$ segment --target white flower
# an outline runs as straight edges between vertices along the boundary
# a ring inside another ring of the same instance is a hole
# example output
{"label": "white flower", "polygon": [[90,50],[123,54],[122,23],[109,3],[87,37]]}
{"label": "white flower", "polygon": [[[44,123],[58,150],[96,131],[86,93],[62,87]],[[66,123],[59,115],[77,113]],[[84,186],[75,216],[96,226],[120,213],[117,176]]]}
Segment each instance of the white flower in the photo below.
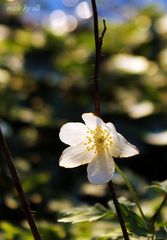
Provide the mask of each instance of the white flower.
{"label": "white flower", "polygon": [[135,155],[139,153],[137,148],[129,143],[122,135],[118,133],[112,123],[104,123],[103,120],[92,113],[84,113],[81,118],[84,120],[85,124],[77,122],[70,122],[65,124],[61,127],[59,136],[62,142],[71,146],[64,150],[60,158],[59,165],[66,168],[72,168],[77,167],[84,164],[88,164],[87,170],[88,176],[89,181],[94,184],[102,184],[106,183],[110,181],[113,175],[115,170],[113,157],[129,157]]}

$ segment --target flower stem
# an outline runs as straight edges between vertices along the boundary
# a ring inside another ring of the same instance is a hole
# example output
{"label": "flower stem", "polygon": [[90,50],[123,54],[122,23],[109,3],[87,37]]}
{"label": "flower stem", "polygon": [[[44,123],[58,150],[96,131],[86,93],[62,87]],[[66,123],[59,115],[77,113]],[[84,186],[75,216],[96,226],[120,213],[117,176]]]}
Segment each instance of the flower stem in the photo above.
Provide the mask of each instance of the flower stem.
{"label": "flower stem", "polygon": [[124,220],[122,216],[121,210],[120,209],[118,200],[116,194],[114,186],[111,180],[108,184],[109,188],[111,192],[112,196],[116,211],[121,227],[123,235],[125,240],[129,240],[129,238],[125,224]]}
{"label": "flower stem", "polygon": [[37,227],[33,216],[28,202],[25,194],[23,189],[18,175],[15,167],[8,147],[2,132],[1,127],[0,130],[0,145],[4,158],[7,163],[8,168],[10,173],[15,187],[18,193],[18,196],[19,198],[24,212],[29,225],[33,236],[34,236],[34,240],[41,240],[41,237]]}
{"label": "flower stem", "polygon": [[127,186],[128,187],[132,197],[134,200],[139,210],[141,215],[143,218],[143,219],[147,220],[146,216],[144,214],[140,205],[137,197],[134,190],[133,189],[133,188],[128,179],[121,170],[115,162],[115,167],[117,171],[121,176],[124,180]]}
{"label": "flower stem", "polygon": [[[106,31],[106,27],[105,20],[103,20],[103,23],[104,27],[101,36],[99,36],[98,19],[98,15],[97,11],[96,2],[95,0],[91,0],[93,13],[94,26],[94,30],[95,48],[95,59],[94,78],[94,98],[95,108],[95,112],[97,116],[100,116],[100,107],[99,88],[99,80],[100,66],[101,48],[102,50],[103,39]],[[111,192],[114,204],[116,209],[117,215],[119,220],[123,235],[125,240],[129,240],[129,238],[125,224],[121,212],[114,187],[112,182],[111,180],[108,184],[109,188]]]}
{"label": "flower stem", "polygon": [[166,193],[159,207],[155,213],[152,217],[152,220],[151,218],[152,222],[153,226],[160,212],[167,200],[167,195]]}

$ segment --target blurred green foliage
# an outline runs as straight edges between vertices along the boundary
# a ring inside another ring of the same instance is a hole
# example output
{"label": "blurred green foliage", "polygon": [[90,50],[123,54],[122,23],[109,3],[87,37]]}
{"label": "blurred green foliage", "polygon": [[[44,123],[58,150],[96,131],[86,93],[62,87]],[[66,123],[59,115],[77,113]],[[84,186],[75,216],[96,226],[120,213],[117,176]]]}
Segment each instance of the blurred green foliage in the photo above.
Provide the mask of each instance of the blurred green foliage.
{"label": "blurred green foliage", "polygon": [[[94,43],[92,26],[80,25],[76,31],[70,34],[59,36],[45,28],[26,23],[18,16],[13,16],[6,14],[0,20],[0,108],[1,126],[9,144],[15,163],[36,218],[44,240],[53,239],[81,240],[96,239],[102,240],[115,239],[122,239],[117,219],[100,220],[96,222],[82,222],[72,225],[68,223],[58,223],[59,211],[72,208],[77,205],[81,207],[86,204],[91,206],[97,202],[104,204],[110,199],[110,195],[105,187],[88,185],[85,168],[66,170],[58,167],[58,159],[65,146],[60,143],[58,136],[60,126],[67,121],[81,121],[81,113],[93,111],[93,89]],[[138,12],[136,17],[126,22],[119,23],[107,21],[107,31],[104,41],[101,71],[101,106],[104,119],[114,122],[119,131],[124,132],[126,137],[138,146],[142,154],[134,159],[118,162],[123,166],[129,167],[144,177],[144,179],[128,170],[127,175],[133,184],[137,193],[142,201],[142,206],[147,215],[151,216],[163,197],[153,189],[146,191],[144,187],[149,180],[164,180],[166,176],[167,158],[167,110],[166,106],[167,100],[167,17],[155,7],[149,7]],[[31,235],[19,206],[18,200],[5,163],[1,154],[0,183],[0,239],[7,240],[32,240]],[[164,208],[159,217],[157,239],[165,239],[165,228],[167,208]],[[113,180],[118,186],[118,195],[129,197],[127,189],[117,174]],[[87,218],[100,218],[96,207],[101,205],[83,207]],[[127,206],[123,206],[123,211],[128,214]],[[133,215],[131,220],[138,219],[138,215]],[[138,236],[131,239],[140,239]],[[134,226],[138,231],[138,226]]]}

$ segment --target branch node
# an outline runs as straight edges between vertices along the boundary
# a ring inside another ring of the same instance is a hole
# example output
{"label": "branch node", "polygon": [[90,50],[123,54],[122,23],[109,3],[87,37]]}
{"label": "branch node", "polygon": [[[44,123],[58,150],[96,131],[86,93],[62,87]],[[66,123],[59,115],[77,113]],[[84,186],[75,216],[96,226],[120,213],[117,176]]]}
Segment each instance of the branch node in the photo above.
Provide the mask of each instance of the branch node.
{"label": "branch node", "polygon": [[103,19],[103,30],[100,37],[99,36],[99,41],[102,46],[103,43],[103,39],[107,30],[106,23],[105,19]]}

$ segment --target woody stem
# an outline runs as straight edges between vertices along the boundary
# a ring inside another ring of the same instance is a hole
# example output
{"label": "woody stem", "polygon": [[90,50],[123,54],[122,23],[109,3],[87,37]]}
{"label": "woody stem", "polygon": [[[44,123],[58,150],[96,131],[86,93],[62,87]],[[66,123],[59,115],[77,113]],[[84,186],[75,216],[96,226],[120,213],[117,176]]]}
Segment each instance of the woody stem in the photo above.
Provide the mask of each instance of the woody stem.
{"label": "woody stem", "polygon": [[[101,52],[103,41],[104,36],[106,31],[106,27],[105,20],[103,20],[103,23],[104,27],[101,36],[99,36],[98,17],[97,9],[95,0],[91,0],[93,13],[94,32],[95,46],[95,58],[94,77],[94,98],[95,108],[95,112],[97,116],[100,116],[100,107],[99,88],[99,82],[100,64]],[[113,200],[117,214],[119,220],[123,235],[125,240],[129,240],[129,238],[125,224],[121,212],[119,204],[114,187],[114,186],[111,180],[108,184],[110,190],[112,195]]]}
{"label": "woody stem", "polygon": [[13,181],[13,183],[17,191],[20,202],[22,206],[22,208],[24,212],[29,225],[33,236],[34,238],[34,240],[41,240],[41,237],[37,227],[31,210],[27,199],[22,186],[18,175],[15,167],[13,161],[10,151],[3,135],[1,128],[0,129],[0,147],[7,165]]}

